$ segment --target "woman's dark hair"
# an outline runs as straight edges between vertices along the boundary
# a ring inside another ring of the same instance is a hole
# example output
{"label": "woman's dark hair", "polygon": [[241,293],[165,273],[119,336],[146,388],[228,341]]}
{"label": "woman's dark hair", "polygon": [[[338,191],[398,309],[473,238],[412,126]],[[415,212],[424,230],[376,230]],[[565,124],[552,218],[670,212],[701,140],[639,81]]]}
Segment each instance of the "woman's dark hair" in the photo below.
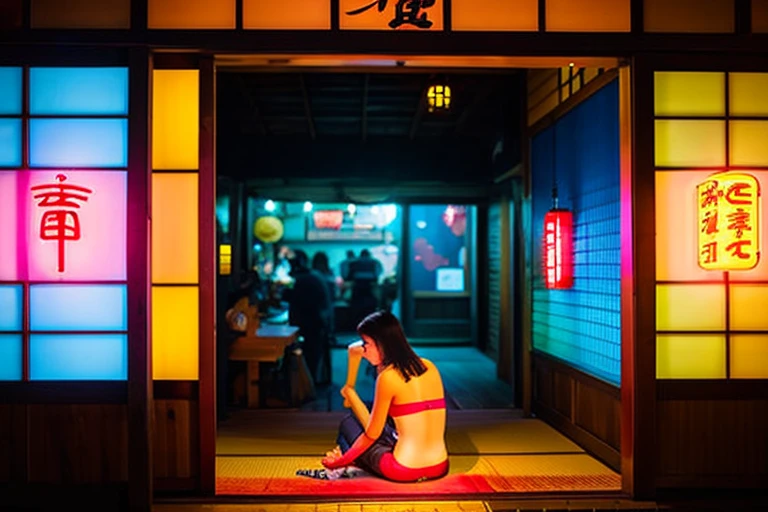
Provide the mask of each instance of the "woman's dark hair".
{"label": "woman's dark hair", "polygon": [[327,255],[325,252],[319,251],[314,254],[312,261],[312,269],[316,270],[323,274],[332,274],[329,264],[329,260]]}
{"label": "woman's dark hair", "polygon": [[366,335],[375,341],[382,355],[382,366],[392,364],[399,372],[407,382],[413,377],[419,376],[425,372],[427,368],[411,347],[406,338],[401,325],[397,318],[392,313],[385,311],[377,311],[364,318],[357,326],[357,331],[361,336]]}

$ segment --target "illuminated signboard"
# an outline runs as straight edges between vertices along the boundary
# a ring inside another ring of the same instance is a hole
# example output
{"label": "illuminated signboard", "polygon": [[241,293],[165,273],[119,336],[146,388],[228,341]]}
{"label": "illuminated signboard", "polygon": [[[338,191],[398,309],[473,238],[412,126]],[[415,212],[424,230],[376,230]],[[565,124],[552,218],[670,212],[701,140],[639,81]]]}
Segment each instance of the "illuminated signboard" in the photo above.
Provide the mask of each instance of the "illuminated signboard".
{"label": "illuminated signboard", "polygon": [[698,228],[698,265],[705,270],[748,270],[754,268],[759,260],[759,184],[756,178],[748,174],[733,172],[726,172],[713,175],[697,186]]}
{"label": "illuminated signboard", "polygon": [[572,241],[573,235],[573,221],[572,214],[569,210],[552,209],[545,215],[544,224],[543,247],[543,269],[546,288],[552,289],[566,289],[573,287],[573,259],[572,255],[573,247]]}
{"label": "illuminated signboard", "polygon": [[342,226],[344,214],[343,210],[322,210],[313,212],[313,221],[316,229],[328,229],[339,230]]}
{"label": "illuminated signboard", "polygon": [[443,30],[443,9],[442,0],[340,0],[340,29],[357,29],[379,30],[388,29],[401,30],[405,29],[424,30]]}

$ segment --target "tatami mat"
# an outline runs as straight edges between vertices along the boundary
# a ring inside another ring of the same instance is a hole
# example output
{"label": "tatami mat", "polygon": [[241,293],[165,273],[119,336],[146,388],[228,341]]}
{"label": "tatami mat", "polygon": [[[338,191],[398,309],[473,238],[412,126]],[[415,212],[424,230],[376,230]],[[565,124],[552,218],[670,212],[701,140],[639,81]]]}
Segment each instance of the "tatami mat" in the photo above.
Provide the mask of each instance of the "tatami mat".
{"label": "tatami mat", "polygon": [[460,496],[475,493],[517,493],[528,494],[558,492],[619,491],[621,485],[620,476],[586,455],[573,454],[560,456],[450,456],[451,472],[441,480],[406,484],[390,482],[371,476],[362,476],[334,481],[327,481],[295,476],[296,469],[321,468],[317,457],[217,457],[217,495],[336,495],[368,497],[421,495]]}
{"label": "tatami mat", "polygon": [[[334,446],[339,422],[345,413],[278,411],[240,411],[230,420],[219,427],[217,443],[217,455],[322,455]],[[450,454],[559,453],[584,453],[580,447],[540,420],[521,418],[517,411],[507,410],[458,411],[448,411],[446,440]]]}

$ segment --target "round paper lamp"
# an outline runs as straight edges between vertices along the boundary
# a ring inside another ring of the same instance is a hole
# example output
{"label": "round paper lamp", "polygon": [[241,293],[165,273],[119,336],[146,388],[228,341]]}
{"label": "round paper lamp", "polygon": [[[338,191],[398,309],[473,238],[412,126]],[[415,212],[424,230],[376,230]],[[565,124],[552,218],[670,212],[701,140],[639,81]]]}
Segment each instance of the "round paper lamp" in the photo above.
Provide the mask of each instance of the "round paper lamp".
{"label": "round paper lamp", "polygon": [[284,233],[284,229],[282,221],[278,218],[273,216],[266,216],[258,219],[254,225],[254,235],[263,242],[268,243],[273,243],[279,241],[282,237]]}

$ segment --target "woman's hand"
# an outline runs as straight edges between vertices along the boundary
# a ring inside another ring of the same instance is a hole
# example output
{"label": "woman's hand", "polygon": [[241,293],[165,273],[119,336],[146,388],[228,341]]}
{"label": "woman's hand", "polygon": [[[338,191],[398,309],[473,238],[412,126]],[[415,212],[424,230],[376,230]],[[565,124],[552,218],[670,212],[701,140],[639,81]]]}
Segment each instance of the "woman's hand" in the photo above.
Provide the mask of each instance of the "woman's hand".
{"label": "woman's hand", "polygon": [[354,392],[354,387],[346,385],[341,388],[340,393],[344,399],[343,404],[344,407],[349,408],[351,407],[350,394]]}
{"label": "woman's hand", "polygon": [[338,463],[343,455],[338,445],[332,450],[327,452],[325,457],[323,458],[321,462],[324,467],[328,469],[335,469],[342,466]]}

